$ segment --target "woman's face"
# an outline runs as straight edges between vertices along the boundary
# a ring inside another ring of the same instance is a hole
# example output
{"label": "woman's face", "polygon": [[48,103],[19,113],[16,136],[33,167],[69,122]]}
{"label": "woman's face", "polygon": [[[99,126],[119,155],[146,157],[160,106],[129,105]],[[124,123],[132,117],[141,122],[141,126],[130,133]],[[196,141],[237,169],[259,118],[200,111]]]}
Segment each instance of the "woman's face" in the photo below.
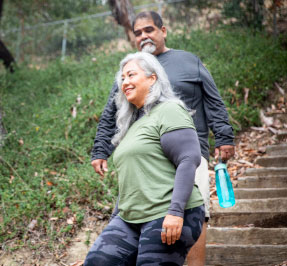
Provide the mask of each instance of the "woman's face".
{"label": "woman's face", "polygon": [[152,74],[150,77],[146,77],[144,71],[143,71],[135,60],[130,60],[124,67],[122,73],[122,86],[121,88],[126,97],[128,101],[134,105],[139,109],[140,108],[144,105],[145,99],[149,92],[150,87],[155,83],[156,79],[156,75]]}

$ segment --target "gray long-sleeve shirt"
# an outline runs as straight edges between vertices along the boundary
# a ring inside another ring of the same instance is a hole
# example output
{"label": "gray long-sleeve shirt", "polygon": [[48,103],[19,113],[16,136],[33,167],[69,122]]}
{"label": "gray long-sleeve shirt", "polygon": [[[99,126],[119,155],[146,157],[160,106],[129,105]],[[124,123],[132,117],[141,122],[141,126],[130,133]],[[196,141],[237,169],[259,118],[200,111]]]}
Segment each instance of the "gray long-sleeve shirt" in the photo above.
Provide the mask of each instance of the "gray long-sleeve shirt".
{"label": "gray long-sleeve shirt", "polygon": [[[233,141],[234,137],[232,128],[228,120],[228,115],[226,109],[217,89],[213,79],[198,57],[191,53],[180,50],[174,50],[172,49],[157,56],[157,58],[166,71],[172,86],[174,90],[189,108],[196,111],[193,117],[199,139],[202,156],[209,160],[209,146],[208,141],[209,129],[211,129],[215,137],[215,146],[218,147],[224,145],[234,145]],[[92,160],[97,159],[107,159],[112,153],[114,149],[111,140],[115,132],[116,122],[115,116],[117,109],[114,100],[114,96],[118,89],[116,84],[114,84],[107,103],[103,112],[99,123],[92,153]]]}

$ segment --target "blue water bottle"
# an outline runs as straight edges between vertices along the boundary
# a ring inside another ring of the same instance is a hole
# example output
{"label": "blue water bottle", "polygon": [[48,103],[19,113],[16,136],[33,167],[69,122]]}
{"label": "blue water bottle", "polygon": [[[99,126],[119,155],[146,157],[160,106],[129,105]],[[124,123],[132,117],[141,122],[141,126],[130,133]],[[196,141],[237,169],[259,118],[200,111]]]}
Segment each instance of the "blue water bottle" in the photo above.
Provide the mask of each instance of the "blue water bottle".
{"label": "blue water bottle", "polygon": [[226,165],[219,160],[219,162],[215,167],[216,188],[219,201],[219,205],[223,208],[226,208],[231,207],[236,204],[235,203],[235,198],[233,189],[229,174],[228,173]]}

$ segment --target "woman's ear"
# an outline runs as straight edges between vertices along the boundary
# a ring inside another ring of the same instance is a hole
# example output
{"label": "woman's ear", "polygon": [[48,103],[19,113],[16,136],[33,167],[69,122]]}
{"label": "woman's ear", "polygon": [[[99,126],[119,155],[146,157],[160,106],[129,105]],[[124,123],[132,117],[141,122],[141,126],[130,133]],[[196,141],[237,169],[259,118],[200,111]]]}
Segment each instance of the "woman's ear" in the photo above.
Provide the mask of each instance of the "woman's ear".
{"label": "woman's ear", "polygon": [[151,81],[151,86],[155,84],[154,83],[157,81],[157,77],[155,73],[154,73],[149,77]]}

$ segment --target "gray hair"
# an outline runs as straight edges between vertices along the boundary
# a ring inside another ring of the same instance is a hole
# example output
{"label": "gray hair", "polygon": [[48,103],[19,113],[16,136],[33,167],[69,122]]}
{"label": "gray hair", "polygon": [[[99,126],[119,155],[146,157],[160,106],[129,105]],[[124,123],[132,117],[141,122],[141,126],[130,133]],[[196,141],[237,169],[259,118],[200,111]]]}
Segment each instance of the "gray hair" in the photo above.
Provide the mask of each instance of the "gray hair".
{"label": "gray hair", "polygon": [[135,60],[140,68],[144,71],[146,77],[150,77],[153,74],[155,74],[157,78],[156,82],[149,88],[149,92],[145,99],[144,106],[143,106],[145,114],[149,114],[150,110],[157,104],[163,102],[170,101],[175,102],[187,109],[185,105],[175,94],[172,89],[171,85],[165,72],[163,68],[158,61],[155,56],[151,54],[143,52],[139,52],[132,54],[128,54],[120,63],[120,69],[116,75],[116,79],[118,87],[118,92],[115,97],[116,106],[118,110],[116,116],[116,124],[117,130],[112,140],[113,145],[117,146],[126,134],[129,128],[137,118],[137,110],[136,106],[128,102],[125,95],[122,91],[122,72],[125,65],[130,61]]}

